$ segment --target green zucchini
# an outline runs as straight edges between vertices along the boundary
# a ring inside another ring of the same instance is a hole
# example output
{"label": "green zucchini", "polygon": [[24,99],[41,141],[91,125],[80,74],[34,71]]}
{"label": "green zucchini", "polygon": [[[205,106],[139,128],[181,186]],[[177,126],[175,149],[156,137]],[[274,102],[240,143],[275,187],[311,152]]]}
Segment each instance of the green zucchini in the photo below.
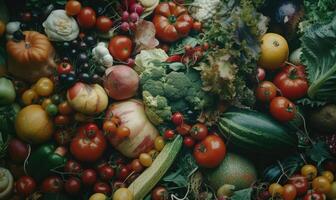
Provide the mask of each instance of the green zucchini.
{"label": "green zucchini", "polygon": [[223,114],[220,119],[218,126],[222,134],[226,137],[228,142],[238,149],[244,149],[250,151],[261,153],[270,154],[279,153],[293,149],[297,146],[297,135],[294,133],[290,133],[285,127],[275,120],[269,116],[265,114],[250,110],[244,109],[234,109]]}
{"label": "green zucchini", "polygon": [[152,189],[160,180],[167,171],[172,164],[175,158],[179,152],[182,146],[182,138],[179,134],[173,141],[165,145],[163,149],[156,158],[151,166],[144,171],[136,180],[132,182],[128,189],[132,192],[134,196],[134,200],[142,200]]}

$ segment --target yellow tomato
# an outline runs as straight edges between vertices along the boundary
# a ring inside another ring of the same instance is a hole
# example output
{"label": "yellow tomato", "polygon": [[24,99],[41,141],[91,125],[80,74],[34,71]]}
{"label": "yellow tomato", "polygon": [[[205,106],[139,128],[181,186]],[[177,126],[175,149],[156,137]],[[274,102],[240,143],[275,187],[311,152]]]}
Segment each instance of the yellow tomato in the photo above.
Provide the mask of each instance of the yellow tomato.
{"label": "yellow tomato", "polygon": [[281,67],[288,58],[289,54],[289,48],[286,40],[280,35],[273,33],[266,33],[261,39],[261,55],[259,59],[259,64],[262,68],[272,70]]}
{"label": "yellow tomato", "polygon": [[331,185],[329,181],[326,177],[322,176],[319,176],[315,178],[312,183],[312,186],[315,192],[316,191],[322,193],[328,193],[331,189]]}
{"label": "yellow tomato", "polygon": [[328,199],[335,200],[336,198],[336,182],[334,182],[331,184],[331,188],[330,191],[326,194],[328,198]]}
{"label": "yellow tomato", "polygon": [[141,155],[140,153],[139,159],[140,163],[144,166],[147,167],[151,166],[151,165],[153,161],[152,157],[148,154],[146,153],[142,153]]}
{"label": "yellow tomato", "polygon": [[92,195],[89,199],[90,200],[106,200],[107,198],[107,196],[105,194],[101,193],[96,193]]}
{"label": "yellow tomato", "polygon": [[158,156],[159,152],[157,150],[153,149],[148,152],[148,154],[152,157],[150,158],[154,159]]}
{"label": "yellow tomato", "polygon": [[29,89],[27,90],[23,93],[21,98],[23,103],[26,105],[30,105],[34,103],[36,100],[37,102],[38,97],[39,97],[37,93],[33,90],[31,89]]}
{"label": "yellow tomato", "polygon": [[329,181],[331,184],[334,180],[334,176],[332,172],[330,171],[323,171],[321,175],[324,177],[326,177]]}
{"label": "yellow tomato", "polygon": [[282,197],[283,193],[284,193],[284,189],[283,186],[277,183],[274,183],[270,185],[268,190],[271,196],[274,197],[278,197],[276,196]]}
{"label": "yellow tomato", "polygon": [[162,136],[157,136],[159,137],[156,137],[154,142],[154,146],[157,151],[160,151],[164,148],[165,144],[164,140]]}
{"label": "yellow tomato", "polygon": [[41,78],[37,81],[37,82],[34,87],[35,91],[41,96],[48,96],[52,94],[54,87],[54,85],[52,81],[48,78],[43,77]]}
{"label": "yellow tomato", "polygon": [[41,107],[42,105],[43,109],[47,109],[45,108],[50,104],[52,104],[52,100],[49,98],[45,98],[42,102]]}
{"label": "yellow tomato", "polygon": [[308,164],[304,165],[301,169],[301,174],[307,178],[309,180],[310,180],[314,179],[317,175],[317,168],[313,165]]}
{"label": "yellow tomato", "polygon": [[134,198],[132,193],[129,189],[125,188],[120,188],[114,192],[113,196],[113,200],[133,200]]}
{"label": "yellow tomato", "polygon": [[0,37],[2,37],[4,35],[6,27],[6,25],[1,19],[0,22]]}

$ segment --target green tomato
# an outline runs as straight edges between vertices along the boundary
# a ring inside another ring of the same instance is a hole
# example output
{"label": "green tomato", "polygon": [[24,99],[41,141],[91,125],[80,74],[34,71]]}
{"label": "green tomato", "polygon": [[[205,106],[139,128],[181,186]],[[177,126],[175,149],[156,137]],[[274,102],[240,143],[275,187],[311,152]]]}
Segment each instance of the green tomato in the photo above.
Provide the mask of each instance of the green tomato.
{"label": "green tomato", "polygon": [[1,78],[0,79],[0,105],[7,105],[12,103],[13,102],[14,102],[16,96],[15,89],[13,83],[8,79],[3,77]]}
{"label": "green tomato", "polygon": [[54,104],[50,104],[46,107],[46,111],[50,116],[54,116],[58,113],[58,109],[56,105]]}

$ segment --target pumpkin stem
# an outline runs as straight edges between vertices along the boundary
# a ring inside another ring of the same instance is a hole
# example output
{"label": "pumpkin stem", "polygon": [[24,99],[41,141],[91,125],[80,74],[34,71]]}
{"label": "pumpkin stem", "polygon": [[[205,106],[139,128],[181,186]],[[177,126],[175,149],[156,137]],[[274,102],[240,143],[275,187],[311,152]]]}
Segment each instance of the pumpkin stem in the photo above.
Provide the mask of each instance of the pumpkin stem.
{"label": "pumpkin stem", "polygon": [[15,31],[13,34],[13,37],[14,41],[19,42],[23,40],[25,40],[25,36],[23,32],[21,31],[23,30],[17,30],[19,31]]}

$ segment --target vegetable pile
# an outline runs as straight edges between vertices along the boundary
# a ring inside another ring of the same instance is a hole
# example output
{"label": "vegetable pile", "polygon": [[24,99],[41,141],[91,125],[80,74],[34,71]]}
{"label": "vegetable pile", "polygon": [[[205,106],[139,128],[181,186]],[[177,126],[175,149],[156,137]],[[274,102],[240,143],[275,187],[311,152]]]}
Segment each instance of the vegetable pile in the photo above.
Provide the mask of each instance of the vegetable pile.
{"label": "vegetable pile", "polygon": [[2,0],[0,9],[0,199],[83,200],[184,200],[188,199],[203,200],[314,200],[336,199],[336,15],[336,0],[330,0],[166,0],[56,0],[11,0]]}

